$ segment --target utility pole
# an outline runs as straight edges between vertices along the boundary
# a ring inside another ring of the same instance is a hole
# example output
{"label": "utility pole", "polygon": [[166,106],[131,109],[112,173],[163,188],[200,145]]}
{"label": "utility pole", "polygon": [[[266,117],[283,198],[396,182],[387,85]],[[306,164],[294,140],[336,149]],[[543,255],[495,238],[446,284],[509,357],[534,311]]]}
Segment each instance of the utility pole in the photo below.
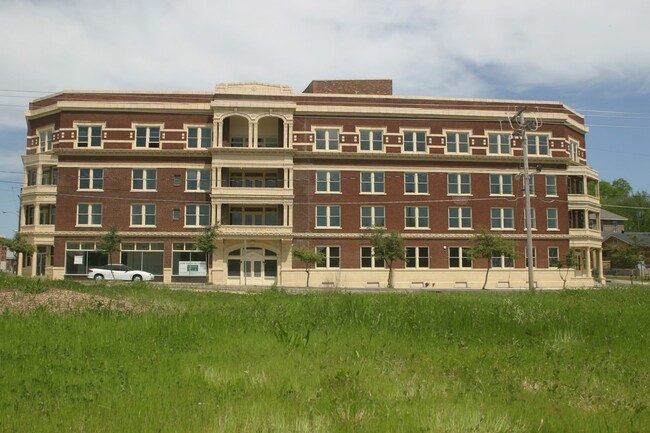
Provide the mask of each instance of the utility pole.
{"label": "utility pole", "polygon": [[535,120],[530,120],[526,121],[524,117],[524,113],[528,107],[524,106],[510,119],[516,121],[519,126],[514,131],[513,135],[521,137],[522,142],[523,158],[524,191],[525,201],[525,212],[527,240],[526,249],[528,273],[528,285],[531,292],[535,291],[535,285],[533,263],[532,222],[530,188],[530,177],[528,157],[528,146],[526,140],[526,132],[527,128],[536,128],[537,124]]}

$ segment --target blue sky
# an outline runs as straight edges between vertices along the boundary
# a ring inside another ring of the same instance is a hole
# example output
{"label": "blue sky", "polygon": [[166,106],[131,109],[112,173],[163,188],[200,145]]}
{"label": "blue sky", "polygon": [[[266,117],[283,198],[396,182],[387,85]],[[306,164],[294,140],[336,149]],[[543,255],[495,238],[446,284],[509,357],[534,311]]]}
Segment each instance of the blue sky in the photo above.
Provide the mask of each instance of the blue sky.
{"label": "blue sky", "polygon": [[0,235],[12,236],[16,226],[25,139],[24,113],[30,99],[63,90],[171,90],[210,91],[220,82],[258,81],[289,85],[299,93],[314,79],[392,78],[395,95],[548,100],[560,101],[584,114],[591,130],[587,137],[588,162],[604,180],[627,179],[636,190],[650,191],[650,30],[650,2],[646,0],[550,0],[533,2],[517,0],[338,0],[236,1],[208,0],[115,0],[107,3],[84,0],[2,0],[0,4],[0,146]]}

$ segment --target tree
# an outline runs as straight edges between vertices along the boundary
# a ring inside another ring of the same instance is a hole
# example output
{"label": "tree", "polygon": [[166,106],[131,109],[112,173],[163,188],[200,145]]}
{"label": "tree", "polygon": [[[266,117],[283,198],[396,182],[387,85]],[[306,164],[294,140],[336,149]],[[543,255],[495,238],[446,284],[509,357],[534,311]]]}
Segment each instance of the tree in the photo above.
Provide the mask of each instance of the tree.
{"label": "tree", "polygon": [[626,244],[615,247],[611,252],[612,262],[612,266],[620,268],[632,268],[645,261],[644,247],[641,241],[635,236],[631,236],[632,244]]}
{"label": "tree", "polygon": [[650,231],[650,194],[643,190],[634,192],[633,188],[625,179],[619,178],[610,183],[606,181],[600,181],[600,197],[602,206],[607,209],[627,218],[626,231],[630,231],[645,232]]}
{"label": "tree", "polygon": [[373,254],[375,258],[383,260],[387,263],[389,271],[388,275],[387,288],[394,288],[393,277],[393,265],[395,260],[406,261],[406,254],[404,245],[404,241],[400,234],[396,232],[388,232],[382,228],[375,228],[368,237],[373,248]]}
{"label": "tree", "polygon": [[470,250],[470,256],[474,259],[487,259],[487,266],[484,283],[482,289],[486,289],[489,272],[492,266],[492,258],[504,256],[514,260],[516,251],[514,242],[505,238],[500,234],[490,232],[487,228],[481,227],[475,235],[471,239],[472,246]]}
{"label": "tree", "polygon": [[323,252],[315,250],[305,247],[297,246],[292,249],[292,253],[293,257],[300,261],[304,263],[307,276],[306,286],[309,287],[310,281],[310,273],[311,267],[317,264],[321,264],[325,260],[325,256]]}
{"label": "tree", "polygon": [[[17,231],[13,239],[0,238],[0,245],[3,245],[18,254],[22,254],[23,257],[28,256],[33,254],[35,250],[35,247],[27,242],[23,234]],[[18,267],[15,272],[19,275],[21,275],[22,270]]]}
{"label": "tree", "polygon": [[[104,253],[108,255],[108,261],[109,265],[112,265],[112,256],[115,251],[118,251],[121,243],[121,238],[118,233],[118,229],[116,225],[111,225],[106,233],[100,237],[97,243],[97,249]],[[113,274],[113,270],[111,267],[111,274]],[[114,280],[114,274],[113,277]]]}
{"label": "tree", "polygon": [[210,266],[212,259],[212,255],[216,247],[215,242],[218,236],[219,225],[213,225],[205,228],[204,232],[195,238],[195,243],[197,247],[200,251],[204,252],[206,256],[207,276],[207,281],[211,284],[211,279]]}
{"label": "tree", "polygon": [[[576,253],[573,249],[569,249],[566,254],[564,258],[557,261],[556,264],[562,280],[563,280],[563,289],[566,289],[566,283],[568,275],[570,269],[575,268],[578,262],[578,259]],[[562,273],[564,269],[564,274]]]}

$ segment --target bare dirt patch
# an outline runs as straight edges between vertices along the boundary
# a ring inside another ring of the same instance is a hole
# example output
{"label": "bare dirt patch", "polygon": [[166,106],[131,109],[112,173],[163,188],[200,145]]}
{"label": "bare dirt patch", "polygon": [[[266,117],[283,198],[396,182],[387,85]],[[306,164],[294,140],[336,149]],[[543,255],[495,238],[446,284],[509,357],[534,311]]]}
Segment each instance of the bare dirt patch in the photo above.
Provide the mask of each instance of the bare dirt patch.
{"label": "bare dirt patch", "polygon": [[41,307],[53,312],[57,312],[76,311],[89,309],[102,308],[119,311],[135,311],[140,310],[136,304],[122,300],[117,300],[103,296],[95,295],[60,289],[51,289],[41,293],[27,293],[16,290],[10,291],[0,291],[0,312],[8,310],[13,311],[28,312]]}

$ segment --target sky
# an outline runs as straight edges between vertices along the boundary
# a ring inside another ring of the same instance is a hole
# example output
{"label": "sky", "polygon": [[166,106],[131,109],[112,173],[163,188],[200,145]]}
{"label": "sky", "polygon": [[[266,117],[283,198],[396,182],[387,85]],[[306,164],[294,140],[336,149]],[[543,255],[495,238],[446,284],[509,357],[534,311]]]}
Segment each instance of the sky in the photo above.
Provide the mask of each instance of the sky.
{"label": "sky", "polygon": [[183,0],[0,0],[0,193],[0,236],[12,237],[18,225],[18,210],[26,136],[25,112],[30,100],[63,90],[115,90],[212,91],[217,83],[255,81],[289,85],[301,93],[313,79],[392,79],[395,95],[559,101],[582,113],[590,130],[587,136],[587,163],[599,172],[601,180],[627,179],[635,190],[650,190],[650,0],[284,0]]}

